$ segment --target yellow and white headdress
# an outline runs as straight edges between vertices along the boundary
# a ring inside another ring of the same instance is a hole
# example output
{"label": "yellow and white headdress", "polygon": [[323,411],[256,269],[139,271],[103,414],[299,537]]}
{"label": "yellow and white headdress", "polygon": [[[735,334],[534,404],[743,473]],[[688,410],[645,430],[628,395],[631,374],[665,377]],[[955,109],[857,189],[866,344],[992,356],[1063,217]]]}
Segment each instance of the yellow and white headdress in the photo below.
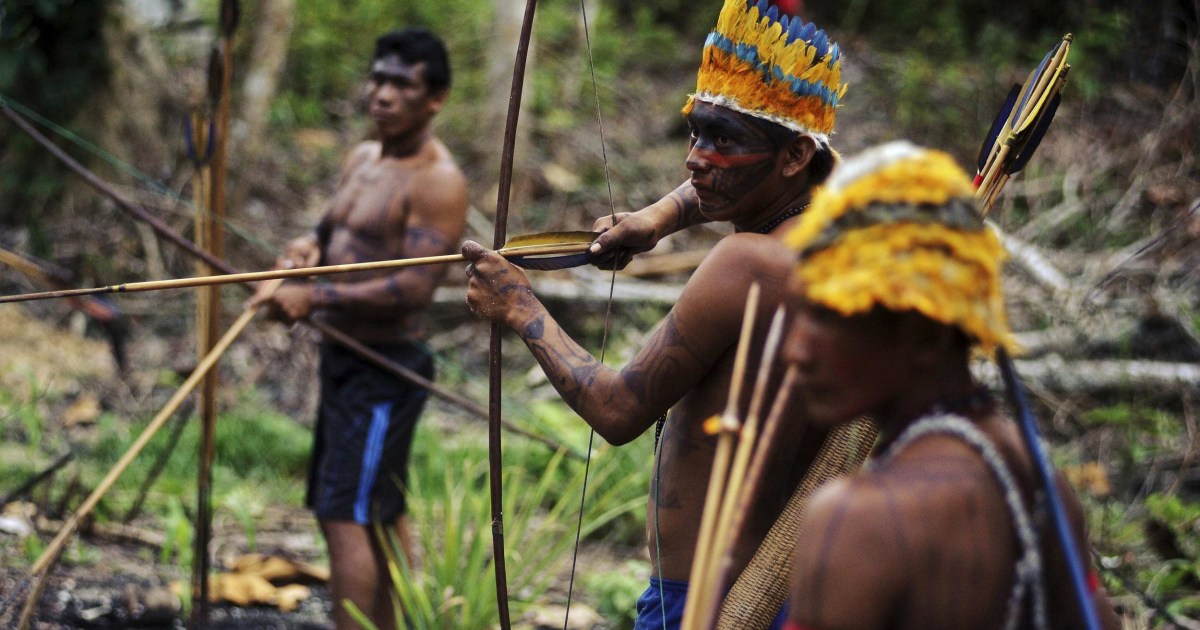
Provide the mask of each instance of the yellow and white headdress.
{"label": "yellow and white headdress", "polygon": [[808,134],[826,145],[834,128],[835,111],[846,87],[841,81],[841,55],[838,45],[830,41],[825,32],[795,16],[783,15],[765,0],[725,0],[716,28],[706,39],[695,94],[691,95],[683,111],[688,114],[697,100],[721,106],[782,125],[797,132]]}
{"label": "yellow and white headdress", "polygon": [[948,154],[896,141],[867,151],[843,163],[815,193],[811,205],[784,239],[800,256],[795,272],[802,280],[807,299],[848,316],[868,312],[877,305],[893,311],[914,310],[934,320],[960,328],[990,354],[997,347],[1015,349],[1006,318],[1000,284],[1000,269],[1006,254],[998,238],[979,213],[970,179]]}

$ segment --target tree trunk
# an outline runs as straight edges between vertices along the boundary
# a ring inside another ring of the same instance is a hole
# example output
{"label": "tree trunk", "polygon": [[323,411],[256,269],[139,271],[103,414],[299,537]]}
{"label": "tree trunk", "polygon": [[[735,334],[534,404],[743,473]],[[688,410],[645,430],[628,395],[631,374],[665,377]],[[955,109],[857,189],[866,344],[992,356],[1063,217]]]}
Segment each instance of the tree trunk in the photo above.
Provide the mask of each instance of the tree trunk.
{"label": "tree trunk", "polygon": [[[247,57],[242,86],[242,101],[239,108],[242,130],[234,136],[240,136],[240,151],[231,155],[237,171],[255,169],[264,150],[271,105],[275,98],[286,60],[289,42],[294,23],[295,0],[273,0],[258,2],[252,20],[243,25],[250,28],[242,32],[251,39],[251,54]],[[241,199],[240,193],[234,199]],[[242,178],[243,183],[248,179]]]}
{"label": "tree trunk", "polygon": [[[493,135],[485,144],[491,149],[487,162],[489,169],[488,178],[497,181],[503,142],[503,134],[509,104],[515,56],[519,42],[525,7],[525,2],[514,0],[495,0],[495,25],[491,48],[489,52],[488,85],[493,86],[490,100],[485,116],[489,124],[483,128]],[[530,179],[526,167],[528,163],[530,127],[531,117],[523,110],[518,124],[514,156],[513,184],[510,205],[515,208],[521,208],[528,197]],[[526,88],[522,93],[522,111],[528,101],[531,90],[527,87],[531,83],[536,57],[535,41],[531,39],[525,78]],[[483,209],[490,214],[494,214],[494,208]],[[514,213],[513,220],[519,220],[519,213]]]}

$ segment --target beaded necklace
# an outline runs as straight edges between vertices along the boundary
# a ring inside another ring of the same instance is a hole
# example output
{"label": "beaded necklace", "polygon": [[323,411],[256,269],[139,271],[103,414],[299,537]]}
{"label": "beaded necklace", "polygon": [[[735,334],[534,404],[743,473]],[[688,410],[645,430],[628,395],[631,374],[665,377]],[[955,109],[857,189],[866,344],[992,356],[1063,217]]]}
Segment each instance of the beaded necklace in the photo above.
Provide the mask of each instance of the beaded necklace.
{"label": "beaded necklace", "polygon": [[800,214],[803,210],[807,208],[808,204],[803,205],[790,208],[782,212],[766,222],[766,223],[749,231],[761,234],[768,234],[785,221]]}

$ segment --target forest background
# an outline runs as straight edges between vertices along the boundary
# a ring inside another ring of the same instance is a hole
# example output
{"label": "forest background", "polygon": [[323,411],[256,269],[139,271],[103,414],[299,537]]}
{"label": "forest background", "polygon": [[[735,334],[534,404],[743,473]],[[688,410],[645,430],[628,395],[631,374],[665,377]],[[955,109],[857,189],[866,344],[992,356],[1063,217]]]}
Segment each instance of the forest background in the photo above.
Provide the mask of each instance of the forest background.
{"label": "forest background", "polygon": [[[1006,278],[1013,320],[1027,352],[1019,365],[1031,384],[1054,456],[1085,498],[1103,577],[1133,627],[1200,626],[1200,433],[1195,412],[1200,382],[1200,185],[1195,153],[1200,134],[1198,1],[1179,0],[991,3],[980,0],[834,3],[799,3],[845,49],[846,94],[833,144],[845,154],[898,137],[947,150],[969,168],[1004,96],[1066,32],[1074,33],[1071,73],[1055,123],[1028,169],[1008,185],[993,215],[1015,256]],[[375,36],[392,27],[427,26],[446,38],[454,66],[454,86],[435,127],[467,173],[473,207],[467,236],[490,243],[503,123],[523,3],[512,0],[384,1],[246,0],[235,43],[226,253],[238,269],[267,269],[283,242],[311,229],[334,185],[344,151],[370,133],[361,103],[366,68]],[[539,6],[517,150],[511,233],[589,228],[594,218],[615,211],[639,209],[685,180],[686,128],[678,111],[693,84],[701,46],[720,2],[603,0],[578,1],[544,0]],[[205,107],[208,58],[217,36],[217,0],[0,0],[0,97],[128,196],[185,235],[193,229],[192,162],[186,157],[181,122]],[[96,483],[194,366],[195,294],[186,290],[118,297],[127,367],[114,368],[105,329],[58,301],[4,306],[0,316],[0,492],[7,513],[42,529],[24,537],[0,534],[0,601],[7,604],[56,525]],[[318,560],[322,553],[300,504],[315,394],[313,331],[260,322],[223,359],[213,547],[218,567],[237,553],[257,550]],[[0,247],[34,261],[72,287],[191,275],[194,262],[79,180],[5,118],[0,118]],[[566,446],[558,454],[515,435],[505,438],[507,525],[514,604],[525,625],[564,601],[583,468],[586,428],[560,401],[527,354],[511,338],[506,356],[506,418]],[[423,546],[420,588],[398,585],[411,609],[427,610],[429,626],[486,627],[496,606],[490,583],[484,422],[436,401],[419,431],[412,490]],[[85,588],[186,579],[191,561],[198,437],[183,412],[102,501],[83,541],[72,547],[57,577],[63,603],[45,605],[43,622],[68,626]],[[580,626],[624,627],[649,570],[641,529],[653,439],[648,435],[628,447],[595,449],[576,602],[597,615]],[[670,238],[620,276],[607,351],[609,365],[621,365],[637,350],[704,249],[726,232],[704,226]],[[461,275],[452,270],[429,319],[441,382],[477,401],[486,398],[486,329],[463,308]],[[609,276],[586,269],[534,276],[534,285],[577,338],[599,353]],[[47,288],[11,267],[0,269],[0,293]],[[15,490],[66,452],[73,454],[49,479],[18,494]],[[226,324],[238,310],[244,293],[225,290]]]}

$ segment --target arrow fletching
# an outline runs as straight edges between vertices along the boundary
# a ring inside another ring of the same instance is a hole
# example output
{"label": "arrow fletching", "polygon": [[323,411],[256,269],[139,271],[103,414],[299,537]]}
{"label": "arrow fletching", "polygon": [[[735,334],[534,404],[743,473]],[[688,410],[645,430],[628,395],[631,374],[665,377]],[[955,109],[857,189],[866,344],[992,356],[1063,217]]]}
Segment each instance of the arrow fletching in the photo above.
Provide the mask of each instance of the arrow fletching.
{"label": "arrow fletching", "polygon": [[1052,121],[1061,100],[1061,94],[1056,94],[1047,106],[1024,147],[1020,151],[1009,167],[1005,169],[1005,173],[1012,174],[1022,170],[1042,140]]}
{"label": "arrow fletching", "polygon": [[977,171],[982,172],[985,168],[989,156],[999,137],[1008,124],[1018,97],[1021,87],[1014,84],[1011,89],[1001,109],[997,114],[990,130],[979,152],[977,160]]}
{"label": "arrow fletching", "polygon": [[1068,34],[1046,54],[1018,91],[1011,91],[994,121],[978,158],[978,170],[975,182],[982,212],[987,214],[1010,175],[1023,169],[1043,138],[1061,100],[1060,96],[1070,67],[1066,61],[1073,35]]}
{"label": "arrow fletching", "polygon": [[581,246],[589,246],[597,238],[598,233],[583,231],[566,231],[517,236],[510,239],[501,250],[509,262],[526,269],[549,271],[579,267],[593,262],[596,256],[586,250],[567,253],[557,253],[549,254],[539,253],[524,255],[520,253],[522,249],[544,248],[553,245],[565,245],[577,244]]}

